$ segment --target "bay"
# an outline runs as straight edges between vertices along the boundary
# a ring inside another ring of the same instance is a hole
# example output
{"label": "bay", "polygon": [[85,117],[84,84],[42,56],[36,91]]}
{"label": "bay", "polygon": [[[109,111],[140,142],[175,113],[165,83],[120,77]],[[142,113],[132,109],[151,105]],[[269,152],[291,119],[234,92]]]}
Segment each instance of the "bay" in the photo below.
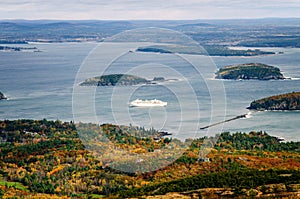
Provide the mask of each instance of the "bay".
{"label": "bay", "polygon": [[[10,100],[0,101],[0,119],[19,119],[23,118],[40,119],[59,119],[65,121],[74,120],[74,107],[74,101],[73,89],[78,87],[78,83],[86,77],[96,76],[103,73],[116,73],[131,72],[149,78],[156,76],[161,76],[178,79],[180,81],[162,83],[157,85],[147,85],[131,87],[116,87],[80,88],[80,92],[94,94],[96,121],[100,123],[118,123],[127,125],[131,124],[143,126],[148,128],[152,127],[173,132],[175,137],[182,139],[227,131],[235,132],[266,131],[270,134],[283,137],[289,140],[300,140],[299,112],[264,112],[250,113],[247,119],[236,120],[218,128],[213,128],[210,132],[197,130],[202,126],[250,112],[245,108],[254,100],[273,95],[300,90],[300,49],[294,48],[269,48],[264,50],[277,52],[281,51],[285,53],[267,56],[247,57],[212,57],[192,55],[177,56],[164,54],[148,53],[139,53],[129,52],[131,44],[111,44],[107,47],[94,49],[98,44],[94,43],[55,43],[51,44],[35,43],[26,46],[35,46],[43,52],[0,52],[0,90],[8,96]],[[225,81],[212,79],[215,71],[214,64],[217,68],[238,63],[250,63],[259,62],[280,67],[286,76],[291,77],[293,80],[273,81]],[[146,99],[157,98],[168,102],[168,106],[164,108],[141,109],[129,108],[127,103],[137,98]],[[83,104],[82,109],[76,111],[80,116],[84,115],[88,117],[75,118],[75,121],[81,121],[86,122],[95,120],[85,108],[85,102],[89,102],[87,97],[79,102]],[[198,65],[199,72],[192,68],[190,63]],[[112,61],[116,53],[125,51],[125,54],[120,54]],[[88,70],[89,65],[97,71]],[[91,51],[99,53],[93,56]]]}

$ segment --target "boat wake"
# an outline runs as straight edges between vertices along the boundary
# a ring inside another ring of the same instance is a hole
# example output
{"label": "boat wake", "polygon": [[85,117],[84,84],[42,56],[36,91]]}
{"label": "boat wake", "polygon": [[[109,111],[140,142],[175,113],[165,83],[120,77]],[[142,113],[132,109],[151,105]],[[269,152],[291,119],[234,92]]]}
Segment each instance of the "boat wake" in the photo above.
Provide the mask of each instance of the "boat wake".
{"label": "boat wake", "polygon": [[253,113],[256,113],[252,111],[250,111],[245,115],[245,119],[248,119],[253,117]]}
{"label": "boat wake", "polygon": [[289,78],[292,80],[300,80],[300,78]]}

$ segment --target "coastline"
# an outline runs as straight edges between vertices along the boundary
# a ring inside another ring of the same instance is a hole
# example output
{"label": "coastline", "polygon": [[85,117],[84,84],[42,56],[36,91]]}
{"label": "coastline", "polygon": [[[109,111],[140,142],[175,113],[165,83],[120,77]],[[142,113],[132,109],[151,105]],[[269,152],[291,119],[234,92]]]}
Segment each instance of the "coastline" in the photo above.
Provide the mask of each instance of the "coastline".
{"label": "coastline", "polygon": [[[7,119],[8,118],[2,119],[0,117],[0,122],[9,121],[20,121],[25,120],[40,121],[45,120],[49,122],[55,122],[68,123],[76,125],[82,125],[86,124],[99,126],[109,124],[109,125],[118,126],[128,126],[131,124],[125,125],[127,124],[119,124],[99,123],[94,123],[78,121],[79,122],[74,122],[74,120],[69,120],[51,119],[42,118],[44,119],[31,118]],[[204,127],[199,129],[201,131],[217,125],[220,125],[234,120],[243,119],[247,119],[251,118],[254,113],[265,112],[270,112],[268,111],[250,111],[246,114],[240,115],[236,117],[229,119],[213,124]],[[266,131],[262,129],[258,130],[256,129],[252,129],[254,130],[249,130],[248,132],[244,131],[229,131],[231,133],[234,133],[239,132],[249,134],[247,133],[256,132],[265,132],[272,137],[276,138],[282,142],[300,142],[300,140],[294,139],[288,139],[283,136],[278,135],[275,133],[273,134],[272,132]],[[163,136],[166,136],[172,139],[174,134],[170,131],[171,132],[160,132],[166,134]],[[202,137],[187,137],[181,141],[192,139],[192,140],[196,140],[200,138],[205,138],[206,136]],[[218,134],[227,133],[228,131],[225,130],[221,132],[216,132],[210,136],[214,136]],[[279,111],[278,111],[276,112],[281,112]]]}

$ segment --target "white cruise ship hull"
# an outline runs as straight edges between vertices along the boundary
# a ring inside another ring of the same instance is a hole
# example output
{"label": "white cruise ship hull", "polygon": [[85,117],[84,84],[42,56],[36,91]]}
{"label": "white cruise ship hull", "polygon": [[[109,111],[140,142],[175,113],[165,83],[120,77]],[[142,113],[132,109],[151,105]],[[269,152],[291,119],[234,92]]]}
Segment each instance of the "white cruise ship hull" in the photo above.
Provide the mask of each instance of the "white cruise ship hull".
{"label": "white cruise ship hull", "polygon": [[158,100],[144,100],[146,101],[140,100],[136,100],[134,101],[133,101],[129,104],[131,108],[132,107],[162,107],[167,106],[167,102],[165,102]]}

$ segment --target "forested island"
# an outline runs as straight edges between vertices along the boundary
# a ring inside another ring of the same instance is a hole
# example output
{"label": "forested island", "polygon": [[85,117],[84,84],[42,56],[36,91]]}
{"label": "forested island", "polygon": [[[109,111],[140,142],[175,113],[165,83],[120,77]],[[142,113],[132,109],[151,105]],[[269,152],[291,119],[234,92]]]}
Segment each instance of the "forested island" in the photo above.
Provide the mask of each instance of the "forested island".
{"label": "forested island", "polygon": [[4,100],[8,98],[1,92],[0,93],[0,100]]}
{"label": "forested island", "polygon": [[0,39],[0,44],[28,44],[28,42],[23,40],[18,40],[20,39],[16,40],[4,39]]}
{"label": "forested island", "polygon": [[4,46],[0,46],[0,51],[25,51],[23,50],[32,51],[37,51],[39,50],[35,47],[16,47]]}
{"label": "forested island", "polygon": [[124,74],[113,74],[109,75],[106,75],[90,78],[81,83],[80,86],[107,86],[126,85],[131,85],[144,84],[148,83],[148,80],[145,79],[137,76]]}
{"label": "forested island", "polygon": [[291,93],[283,94],[269,97],[258,100],[253,101],[248,108],[248,109],[255,110],[263,111],[264,110],[290,110],[288,111],[300,110],[300,92],[293,92]]}
{"label": "forested island", "polygon": [[273,52],[269,52],[258,50],[259,49],[253,50],[234,50],[229,48],[225,46],[201,46],[203,47],[195,46],[173,45],[152,45],[154,46],[141,47],[137,48],[136,52],[146,52],[161,53],[165,53],[169,54],[173,53],[186,54],[199,55],[220,56],[250,56],[267,55],[276,54]]}
{"label": "forested island", "polygon": [[163,77],[155,77],[151,80],[148,80],[144,78],[133,75],[123,74],[109,74],[111,75],[106,75],[90,78],[85,80],[84,82],[80,83],[80,86],[126,86],[142,84],[155,84],[159,82],[161,82],[168,81]]}
{"label": "forested island", "polygon": [[248,63],[246,64],[240,64],[227,66],[219,69],[216,73],[216,78],[219,79],[223,79],[242,80],[248,80],[252,79],[255,80],[280,80],[285,79],[279,68],[272,66],[260,63]]}
{"label": "forested island", "polygon": [[[206,137],[181,141],[174,138],[162,138],[156,141],[154,136],[159,135],[158,131],[141,127],[127,126],[120,126],[108,124],[75,124],[71,122],[40,120],[10,120],[0,121],[0,198],[141,198],[171,198],[176,196],[182,198],[202,197],[213,198],[229,197],[234,198],[282,198],[288,196],[293,199],[300,193],[300,152],[300,142],[281,142],[278,138],[271,136],[264,132],[236,133],[224,133],[211,137]],[[147,154],[154,158],[161,155],[164,162],[170,154],[160,152],[164,147],[174,151],[185,142],[190,143],[188,149],[175,161],[167,166],[151,172],[143,173],[127,173],[110,168],[111,164],[124,162],[129,167],[147,167],[146,161],[138,163],[118,154],[116,148],[128,151],[132,154]],[[101,153],[101,157],[95,157],[93,153],[86,148],[79,136],[82,132],[92,135],[95,142],[95,147],[106,149],[106,153]],[[207,157],[209,161],[202,161],[201,150],[209,150]],[[117,153],[109,158],[115,158],[114,162],[106,158],[107,152],[113,152]],[[111,145],[107,142],[101,142],[105,137],[115,144]],[[201,149],[204,143],[207,149]]]}

